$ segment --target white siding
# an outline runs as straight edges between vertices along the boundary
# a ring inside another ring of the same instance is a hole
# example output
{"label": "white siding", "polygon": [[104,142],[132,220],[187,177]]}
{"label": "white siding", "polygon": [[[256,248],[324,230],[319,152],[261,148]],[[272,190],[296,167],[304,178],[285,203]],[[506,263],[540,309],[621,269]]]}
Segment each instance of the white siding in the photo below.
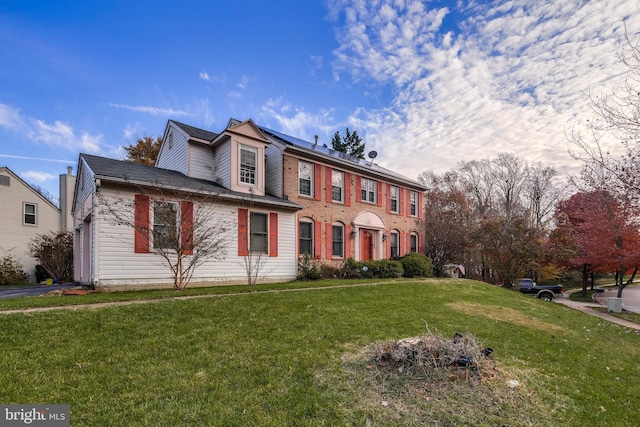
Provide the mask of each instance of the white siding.
{"label": "white siding", "polygon": [[269,194],[279,197],[283,197],[284,190],[283,187],[283,149],[278,145],[273,143],[265,149],[266,161],[265,166],[266,170],[265,185],[265,191]]}
{"label": "white siding", "polygon": [[221,143],[217,148],[215,154],[215,170],[216,172],[215,181],[227,188],[231,188],[231,140],[229,139]]}
{"label": "white siding", "polygon": [[171,127],[167,133],[167,139],[172,139],[172,143],[170,140],[163,141],[162,147],[157,159],[156,166],[161,168],[173,170],[180,172],[186,175],[188,172],[188,148],[187,135],[172,124]]}
{"label": "white siding", "polygon": [[[132,289],[148,287],[173,287],[171,272],[161,256],[153,253],[134,253],[134,229],[128,226],[115,225],[104,214],[99,214],[99,231],[97,235],[99,249],[97,253],[96,278],[96,286],[105,289]],[[197,268],[191,280],[191,286],[202,284],[208,285],[223,284],[246,283],[246,274],[244,266],[244,257],[238,257],[237,208],[229,205],[217,205],[216,210],[217,221],[227,221],[231,226],[231,232],[226,240],[227,255],[224,260],[210,260]],[[292,280],[296,278],[297,268],[297,258],[295,240],[296,217],[294,212],[278,212],[278,257],[269,257],[262,270],[265,276],[260,282],[272,282]],[[125,197],[132,202],[135,193],[121,193],[120,197]],[[103,190],[102,195],[110,194]]]}
{"label": "white siding", "polygon": [[190,143],[189,150],[189,176],[210,181],[215,181],[216,174],[215,173],[215,158],[213,150],[210,146],[203,145],[195,143]]}
{"label": "white siding", "polygon": [[[29,255],[28,246],[30,240],[37,234],[47,233],[51,231],[59,231],[60,225],[60,211],[54,206],[16,176],[5,168],[0,168],[0,174],[9,178],[9,186],[0,185],[0,200],[2,204],[0,211],[0,257],[11,255],[20,262],[24,271],[29,274],[29,281],[35,281],[35,268],[37,261]],[[36,225],[23,224],[23,203],[35,204],[36,208]]]}

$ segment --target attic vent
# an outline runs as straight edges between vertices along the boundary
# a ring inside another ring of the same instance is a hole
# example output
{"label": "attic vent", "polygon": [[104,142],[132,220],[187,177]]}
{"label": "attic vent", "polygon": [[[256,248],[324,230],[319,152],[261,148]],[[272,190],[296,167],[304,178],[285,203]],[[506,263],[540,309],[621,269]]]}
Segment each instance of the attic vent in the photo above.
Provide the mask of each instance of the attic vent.
{"label": "attic vent", "polygon": [[10,186],[10,176],[0,175],[0,185],[9,186]]}

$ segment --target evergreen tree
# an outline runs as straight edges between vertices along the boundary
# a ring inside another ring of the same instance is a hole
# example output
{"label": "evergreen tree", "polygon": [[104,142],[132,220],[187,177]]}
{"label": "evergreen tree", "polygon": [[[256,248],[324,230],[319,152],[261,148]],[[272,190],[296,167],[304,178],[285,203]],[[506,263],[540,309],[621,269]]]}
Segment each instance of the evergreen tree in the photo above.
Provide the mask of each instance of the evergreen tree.
{"label": "evergreen tree", "polygon": [[342,152],[357,158],[364,159],[365,145],[357,133],[357,131],[350,132],[349,128],[346,128],[345,138],[342,138],[338,130],[332,140],[332,148],[337,151]]}

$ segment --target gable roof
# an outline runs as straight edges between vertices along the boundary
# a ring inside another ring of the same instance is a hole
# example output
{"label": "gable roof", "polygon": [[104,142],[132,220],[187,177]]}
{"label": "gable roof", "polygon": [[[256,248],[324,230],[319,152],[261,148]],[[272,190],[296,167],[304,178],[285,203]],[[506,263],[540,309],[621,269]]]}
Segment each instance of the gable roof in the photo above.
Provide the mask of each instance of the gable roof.
{"label": "gable roof", "polygon": [[188,125],[174,120],[169,120],[181,129],[188,135],[193,138],[211,142],[216,138],[219,134]]}
{"label": "gable roof", "polygon": [[8,167],[7,166],[0,167],[0,172],[5,172],[9,175],[14,178],[25,187],[28,189],[43,201],[55,209],[59,211],[61,209],[57,206],[33,187],[21,178]]}
{"label": "gable roof", "polygon": [[239,201],[263,204],[298,210],[304,207],[294,202],[269,195],[259,196],[231,191],[221,185],[211,181],[189,177],[180,172],[126,161],[112,159],[81,153],[79,163],[85,162],[94,174],[96,179],[103,181],[143,187],[158,187],[191,193],[208,194],[215,195],[223,199],[235,202]]}

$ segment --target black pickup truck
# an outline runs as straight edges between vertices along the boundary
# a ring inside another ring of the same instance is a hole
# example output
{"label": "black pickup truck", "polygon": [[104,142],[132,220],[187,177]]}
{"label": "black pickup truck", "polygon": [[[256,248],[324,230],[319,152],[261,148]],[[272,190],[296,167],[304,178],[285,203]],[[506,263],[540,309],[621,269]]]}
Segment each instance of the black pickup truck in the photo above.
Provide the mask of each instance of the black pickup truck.
{"label": "black pickup truck", "polygon": [[538,286],[532,279],[525,278],[520,280],[518,287],[519,291],[525,294],[535,295],[537,297],[545,301],[552,301],[555,295],[558,295],[562,293],[563,289],[561,285]]}

